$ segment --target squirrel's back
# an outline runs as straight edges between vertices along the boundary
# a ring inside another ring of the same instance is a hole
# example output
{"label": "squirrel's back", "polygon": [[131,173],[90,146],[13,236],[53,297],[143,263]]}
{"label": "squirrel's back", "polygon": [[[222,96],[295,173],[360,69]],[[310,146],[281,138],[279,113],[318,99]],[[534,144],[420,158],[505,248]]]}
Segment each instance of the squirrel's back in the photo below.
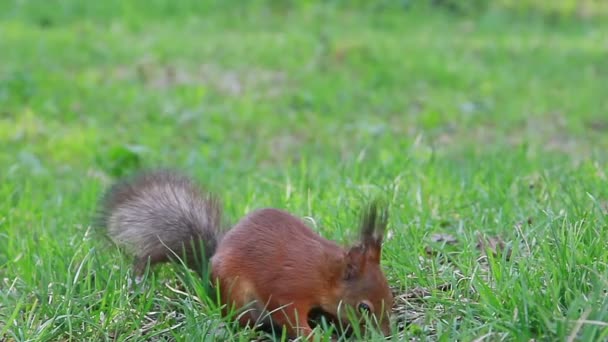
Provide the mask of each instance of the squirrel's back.
{"label": "squirrel's back", "polygon": [[[101,202],[100,223],[107,231],[107,235],[118,245],[137,257],[135,266],[137,274],[143,272],[147,262],[154,264],[170,260],[177,256],[183,259],[185,263],[196,271],[201,271],[203,263],[213,255],[218,244],[221,221],[221,207],[216,198],[209,194],[202,192],[188,177],[169,171],[155,171],[143,173],[114,185],[104,195]],[[204,254],[206,260],[200,260]]]}
{"label": "squirrel's back", "polygon": [[324,279],[324,275],[332,273],[326,269],[332,267],[333,262],[343,256],[343,249],[334,242],[324,239],[307,226],[302,220],[285,211],[273,208],[266,208],[253,211],[242,219],[223,237],[222,242],[212,259],[213,268],[217,275],[222,274],[237,274],[243,278],[250,278],[261,290],[272,288],[266,285],[277,279],[282,279],[282,286],[296,292],[301,286],[317,290],[323,287],[323,284],[316,284],[317,281],[331,281],[331,279]]}

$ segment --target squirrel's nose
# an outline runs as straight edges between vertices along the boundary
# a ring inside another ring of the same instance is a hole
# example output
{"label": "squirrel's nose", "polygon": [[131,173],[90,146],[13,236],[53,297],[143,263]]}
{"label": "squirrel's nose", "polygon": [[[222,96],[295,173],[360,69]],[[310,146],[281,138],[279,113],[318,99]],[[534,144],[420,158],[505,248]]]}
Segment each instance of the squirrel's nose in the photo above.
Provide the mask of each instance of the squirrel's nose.
{"label": "squirrel's nose", "polygon": [[382,323],[380,328],[385,337],[390,336],[392,332],[391,329],[390,325],[390,321],[389,319],[385,319]]}

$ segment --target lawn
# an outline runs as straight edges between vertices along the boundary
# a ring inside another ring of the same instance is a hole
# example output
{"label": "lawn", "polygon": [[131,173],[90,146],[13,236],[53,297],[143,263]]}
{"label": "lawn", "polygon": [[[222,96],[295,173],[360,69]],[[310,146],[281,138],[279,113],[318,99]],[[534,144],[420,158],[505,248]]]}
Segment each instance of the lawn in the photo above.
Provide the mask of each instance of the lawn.
{"label": "lawn", "polygon": [[608,153],[608,21],[604,15],[561,15],[498,9],[464,14],[445,9],[342,5],[333,2],[222,4],[157,0],[87,2],[60,0],[54,2],[4,1],[0,6],[0,341],[101,340],[251,340],[257,334],[221,319],[201,280],[187,277],[175,266],[157,267],[139,287],[129,287],[131,259],[93,233],[92,220],[100,194],[116,179],[144,168],[171,167],[181,170],[222,197],[226,216],[232,223],[256,207],[279,207],[305,218],[321,235],[345,244],[354,242],[361,197],[380,192],[390,197],[391,214],[382,262],[396,294],[394,331],[399,337],[426,340],[608,340]]}

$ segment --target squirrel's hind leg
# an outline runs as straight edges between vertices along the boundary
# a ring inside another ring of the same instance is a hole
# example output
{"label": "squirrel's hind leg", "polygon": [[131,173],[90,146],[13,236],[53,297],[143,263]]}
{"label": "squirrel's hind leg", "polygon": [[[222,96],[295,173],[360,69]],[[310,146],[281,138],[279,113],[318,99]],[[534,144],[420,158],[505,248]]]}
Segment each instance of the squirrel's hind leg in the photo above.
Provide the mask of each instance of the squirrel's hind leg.
{"label": "squirrel's hind leg", "polygon": [[310,305],[303,303],[295,303],[284,308],[279,308],[271,312],[272,321],[274,325],[280,328],[284,326],[290,338],[304,337],[305,340],[312,340],[313,336],[313,331],[308,322],[308,314],[310,310]]}

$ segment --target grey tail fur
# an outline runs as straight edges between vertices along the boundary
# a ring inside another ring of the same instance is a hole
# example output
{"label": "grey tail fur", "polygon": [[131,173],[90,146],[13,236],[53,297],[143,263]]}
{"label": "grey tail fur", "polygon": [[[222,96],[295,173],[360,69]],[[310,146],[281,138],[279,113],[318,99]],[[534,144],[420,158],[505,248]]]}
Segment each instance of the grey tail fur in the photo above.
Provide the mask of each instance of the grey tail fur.
{"label": "grey tail fur", "polygon": [[213,195],[201,191],[190,178],[172,171],[158,170],[141,173],[114,185],[102,196],[98,216],[98,224],[112,241],[135,257],[134,269],[137,275],[142,275],[147,264],[152,265],[180,258],[189,268],[202,274],[209,259],[215,252],[220,238],[221,220],[221,205]]}

